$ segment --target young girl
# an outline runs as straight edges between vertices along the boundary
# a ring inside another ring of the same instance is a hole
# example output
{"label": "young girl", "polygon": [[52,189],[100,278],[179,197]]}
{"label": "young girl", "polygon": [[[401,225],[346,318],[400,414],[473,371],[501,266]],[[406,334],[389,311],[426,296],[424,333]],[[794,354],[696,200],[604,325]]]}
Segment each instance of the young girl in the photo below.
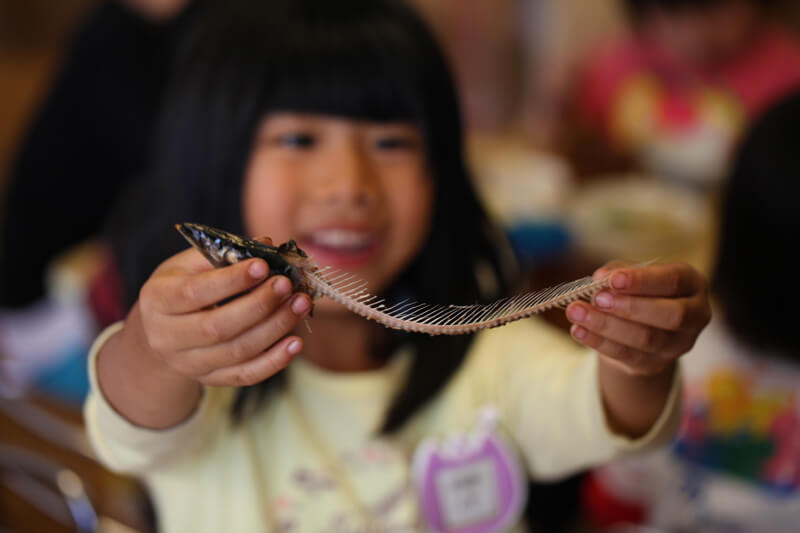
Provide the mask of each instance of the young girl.
{"label": "young girl", "polygon": [[318,262],[355,273],[391,302],[404,299],[451,304],[493,300],[509,291],[496,238],[474,195],[464,165],[456,97],[442,56],[424,25],[403,2],[366,0],[258,2],[243,0],[218,4],[189,46],[167,109],[151,185],[132,194],[112,236],[133,306],[125,321],[109,328],[97,339],[90,362],[92,392],[86,404],[87,426],[99,455],[112,468],[142,476],[153,494],[162,531],[244,531],[269,530],[380,531],[386,530],[485,531],[517,529],[528,476],[546,480],[668,439],[677,417],[676,359],[690,347],[709,315],[704,279],[686,264],[615,269],[612,290],[597,295],[595,305],[576,303],[568,309],[574,337],[598,353],[582,349],[534,319],[473,336],[435,337],[391,332],[326,300],[316,301],[310,332],[302,323],[312,307],[307,294],[292,294],[285,276],[267,277],[266,263],[256,259],[215,270],[194,250],[183,251],[174,222],[194,221],[249,235],[270,235],[276,243],[292,238]]}

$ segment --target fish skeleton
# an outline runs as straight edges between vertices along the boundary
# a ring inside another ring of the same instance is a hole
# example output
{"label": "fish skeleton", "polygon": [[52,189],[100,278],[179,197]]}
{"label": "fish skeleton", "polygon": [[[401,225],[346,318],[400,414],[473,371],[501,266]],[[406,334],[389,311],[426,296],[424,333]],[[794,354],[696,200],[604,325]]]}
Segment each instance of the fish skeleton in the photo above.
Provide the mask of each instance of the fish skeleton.
{"label": "fish skeleton", "polygon": [[291,280],[294,290],[304,292],[314,299],[325,296],[341,304],[353,313],[389,328],[434,335],[458,335],[501,326],[555,308],[564,308],[573,301],[589,300],[599,291],[609,287],[608,276],[597,279],[588,276],[548,288],[501,299],[489,304],[455,305],[430,304],[407,300],[389,305],[381,298],[368,292],[366,282],[351,273],[317,265],[293,240],[275,246],[199,224],[183,223],[175,226],[190,244],[200,251],[213,266],[219,268],[250,258],[261,258],[267,262],[270,270],[269,275],[284,275]]}

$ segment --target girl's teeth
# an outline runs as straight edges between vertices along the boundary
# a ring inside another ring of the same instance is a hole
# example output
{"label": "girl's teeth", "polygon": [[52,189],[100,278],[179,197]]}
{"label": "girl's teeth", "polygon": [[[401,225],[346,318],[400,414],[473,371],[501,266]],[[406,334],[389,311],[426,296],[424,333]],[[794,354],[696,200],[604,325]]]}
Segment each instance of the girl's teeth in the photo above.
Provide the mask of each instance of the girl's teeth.
{"label": "girl's teeth", "polygon": [[332,248],[362,248],[372,243],[372,237],[368,233],[348,231],[346,230],[328,230],[314,233],[311,240],[315,244]]}

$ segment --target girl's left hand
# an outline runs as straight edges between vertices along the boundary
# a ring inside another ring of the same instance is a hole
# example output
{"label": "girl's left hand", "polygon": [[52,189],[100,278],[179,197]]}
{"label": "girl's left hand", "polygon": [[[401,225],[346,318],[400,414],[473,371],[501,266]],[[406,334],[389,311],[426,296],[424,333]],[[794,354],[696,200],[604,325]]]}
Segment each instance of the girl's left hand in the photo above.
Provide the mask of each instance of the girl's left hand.
{"label": "girl's left hand", "polygon": [[711,313],[706,279],[690,265],[681,263],[664,264],[635,267],[628,263],[614,261],[597,270],[594,274],[595,278],[609,275],[611,289],[598,292],[591,303],[575,302],[567,307],[567,318],[573,323],[570,333],[577,341],[598,351],[605,361],[631,375],[646,376],[659,374],[672,366],[675,360],[691,349],[700,333],[710,320]]}

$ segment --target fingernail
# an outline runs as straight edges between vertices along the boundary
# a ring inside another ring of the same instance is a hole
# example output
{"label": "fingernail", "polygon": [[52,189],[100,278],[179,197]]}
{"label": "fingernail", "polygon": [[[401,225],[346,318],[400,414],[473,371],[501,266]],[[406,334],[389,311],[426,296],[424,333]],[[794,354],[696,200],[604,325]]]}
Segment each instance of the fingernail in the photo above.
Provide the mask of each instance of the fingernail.
{"label": "fingernail", "polygon": [[300,352],[302,348],[302,343],[298,340],[294,340],[288,345],[287,350],[290,354],[294,355]]}
{"label": "fingernail", "polygon": [[288,295],[291,290],[291,284],[287,278],[281,276],[281,277],[276,278],[275,282],[273,282],[273,291],[279,296],[283,296]]}
{"label": "fingernail", "polygon": [[626,289],[629,285],[629,275],[622,273],[617,273],[612,276],[611,280],[611,284],[613,288],[620,289]]}
{"label": "fingernail", "polygon": [[604,291],[599,293],[595,297],[595,304],[602,308],[610,308],[613,306],[614,300],[613,296],[608,291]]}
{"label": "fingernail", "polygon": [[587,330],[579,326],[573,326],[572,329],[572,334],[575,338],[580,339],[584,339],[586,336]]}
{"label": "fingernail", "polygon": [[251,277],[255,279],[261,279],[266,275],[267,271],[267,267],[265,262],[260,260],[255,261],[249,266],[248,271]]}
{"label": "fingernail", "polygon": [[578,305],[569,308],[568,312],[568,316],[571,320],[579,322],[584,320],[587,314],[585,309]]}
{"label": "fingernail", "polygon": [[291,305],[291,308],[294,313],[298,315],[302,315],[308,311],[310,307],[308,299],[301,295],[296,295]]}

